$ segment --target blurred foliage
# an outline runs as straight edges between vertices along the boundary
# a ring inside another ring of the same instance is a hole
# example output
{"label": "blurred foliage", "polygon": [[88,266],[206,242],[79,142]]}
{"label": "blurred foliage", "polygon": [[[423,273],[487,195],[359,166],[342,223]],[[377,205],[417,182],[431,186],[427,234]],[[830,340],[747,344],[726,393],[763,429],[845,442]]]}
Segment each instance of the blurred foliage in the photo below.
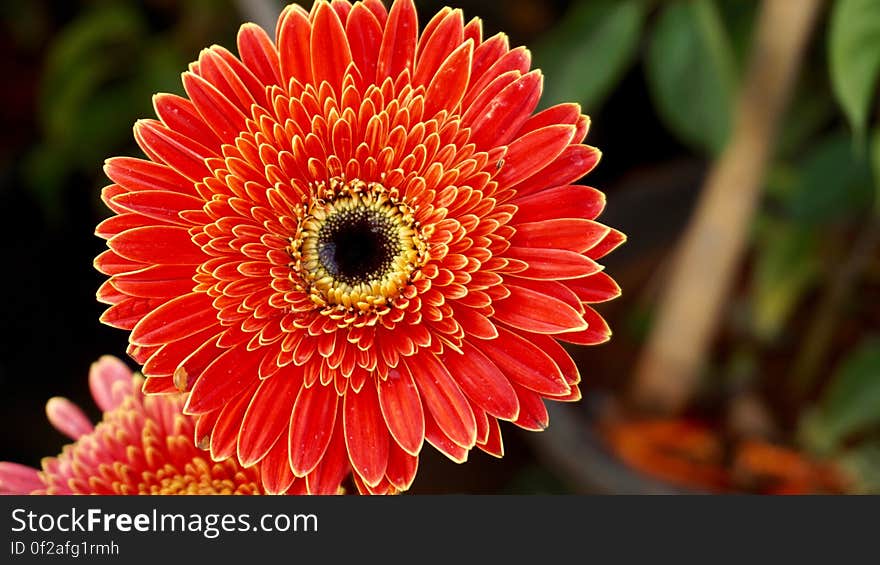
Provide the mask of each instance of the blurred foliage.
{"label": "blurred foliage", "polygon": [[868,336],[841,362],[817,407],[806,416],[803,426],[804,440],[811,448],[821,452],[828,452],[840,448],[847,439],[852,439],[855,434],[880,430],[880,336]]}
{"label": "blurred foliage", "polygon": [[[880,256],[880,130],[872,130],[877,114],[880,67],[880,0],[833,0],[815,33],[792,100],[785,114],[766,185],[766,198],[753,224],[749,275],[734,301],[749,313],[744,319],[733,311],[731,325],[745,327],[744,344],[730,344],[731,358],[746,350],[759,387],[793,387],[789,394],[799,410],[792,441],[816,453],[836,457],[863,478],[860,490],[880,490],[880,351],[877,338],[865,335],[870,328],[854,329],[843,313],[879,307],[876,282],[867,284],[873,295],[855,295]],[[729,134],[737,89],[750,49],[758,3],[735,0],[599,1],[575,0],[562,23],[548,33],[534,53],[547,76],[549,103],[577,99],[593,114],[634,69],[642,74],[656,115],[674,138],[700,155],[710,157],[722,150]],[[767,370],[767,360],[786,351],[789,375]],[[820,382],[796,383],[805,362],[819,364],[808,369],[822,377]],[[815,390],[817,398],[804,397],[804,386]],[[723,375],[724,371],[709,369],[707,375]],[[845,320],[849,332],[839,331]]]}
{"label": "blurred foliage", "polygon": [[664,5],[650,37],[646,61],[647,78],[658,114],[675,134],[688,144],[698,149],[716,153],[720,151],[729,135],[733,96],[737,82],[735,62],[731,44],[715,3],[710,0],[692,2],[671,2]]}
{"label": "blurred foliage", "polygon": [[556,29],[546,35],[545,40],[534,47],[534,56],[537,64],[551,80],[545,81],[545,93],[541,103],[547,106],[576,99],[592,113],[602,103],[613,87],[623,76],[635,59],[646,12],[646,4],[641,0],[599,0],[575,3]]}
{"label": "blurred foliage", "polygon": [[828,43],[830,55],[830,73],[835,93],[852,126],[858,140],[862,139],[868,125],[869,113],[872,105],[877,99],[877,84],[880,67],[880,4],[876,0],[837,0],[833,5]]}
{"label": "blurred foliage", "polygon": [[[24,175],[27,185],[41,204],[50,222],[57,222],[63,214],[64,191],[70,177],[78,175],[101,183],[101,164],[107,155],[127,150],[132,144],[131,128],[136,119],[151,115],[151,95],[158,92],[182,93],[180,74],[197,55],[200,48],[224,37],[234,38],[235,23],[225,2],[199,0],[177,4],[156,0],[136,3],[104,1],[88,2],[51,37],[46,46],[36,111],[42,133],[41,139],[24,158]],[[45,19],[38,3],[22,3],[15,12],[26,21]]]}

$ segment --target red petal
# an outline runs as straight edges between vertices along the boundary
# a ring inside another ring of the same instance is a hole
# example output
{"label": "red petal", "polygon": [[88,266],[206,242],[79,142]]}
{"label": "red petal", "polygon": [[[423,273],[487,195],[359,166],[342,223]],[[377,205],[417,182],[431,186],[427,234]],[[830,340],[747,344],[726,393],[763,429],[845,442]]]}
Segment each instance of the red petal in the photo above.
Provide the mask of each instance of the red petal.
{"label": "red petal", "polygon": [[236,347],[227,350],[212,361],[196,379],[195,383],[185,406],[184,412],[191,415],[201,414],[219,409],[238,395],[245,389],[259,380],[256,366],[261,358],[256,354],[248,351],[243,347]]}
{"label": "red petal", "polygon": [[535,222],[528,222],[515,225],[516,232],[511,239],[511,244],[518,247],[529,248],[560,249],[583,253],[601,241],[608,233],[611,228],[590,220],[563,218],[558,218]]}
{"label": "red petal", "polygon": [[567,351],[560,345],[556,339],[549,336],[534,334],[527,334],[515,332],[523,338],[532,343],[551,358],[559,369],[566,383],[570,386],[579,383],[581,379],[578,368]]}
{"label": "red petal", "polygon": [[172,299],[154,310],[141,319],[132,331],[130,338],[132,344],[147,346],[158,346],[185,338],[200,332],[218,324],[217,317],[209,296],[203,293],[192,293]]}
{"label": "red petal", "polygon": [[191,293],[195,284],[193,281],[194,269],[190,266],[164,265],[155,265],[139,271],[114,276],[111,280],[115,288],[128,295],[145,298],[170,298]]}
{"label": "red petal", "polygon": [[466,341],[462,347],[463,354],[448,350],[440,358],[467,396],[478,406],[483,409],[489,414],[498,418],[509,420],[515,419],[519,410],[516,395],[506,375],[488,358],[480,350],[483,345],[482,341],[479,348]]}
{"label": "red petal", "polygon": [[542,91],[542,77],[538,71],[533,71],[521,77],[503,89],[471,123],[465,123],[471,130],[470,142],[475,144],[480,150],[506,145],[536,107]]}
{"label": "red petal", "polygon": [[288,447],[287,442],[278,440],[260,464],[260,473],[262,485],[267,494],[282,494],[287,491],[294,482],[295,478],[290,468],[288,456]]}
{"label": "red petal", "polygon": [[467,335],[481,339],[494,339],[498,334],[497,330],[491,320],[475,309],[465,306],[456,308],[454,317],[464,330]]}
{"label": "red petal", "polygon": [[158,116],[169,129],[179,132],[204,146],[215,150],[219,149],[221,142],[205,122],[203,118],[196,109],[192,102],[175,94],[160,93],[153,96],[153,105]]}
{"label": "red petal", "polygon": [[[174,341],[163,346],[148,358],[143,367],[143,372],[147,377],[158,376],[173,376],[182,362],[198,350],[208,342],[216,342],[220,328],[214,327],[184,339]],[[184,376],[179,374],[178,378]]]}
{"label": "red petal", "polygon": [[549,425],[549,416],[543,401],[539,395],[532,391],[514,384],[520,405],[520,412],[519,416],[513,423],[522,428],[531,431],[544,431]]}
{"label": "red petal", "polygon": [[475,419],[467,400],[447,370],[439,361],[433,353],[424,353],[418,356],[407,358],[406,363],[420,392],[423,401],[428,410],[447,436],[453,441],[467,450],[474,445],[476,438],[476,428]]}
{"label": "red petal", "polygon": [[283,12],[279,19],[276,33],[278,48],[280,55],[280,68],[284,80],[282,86],[286,87],[292,77],[302,82],[307,82],[312,75],[310,49],[311,24],[307,12],[301,7],[295,4],[290,4]]}
{"label": "red petal", "polygon": [[585,145],[570,145],[556,159],[537,174],[530,177],[514,187],[520,197],[552,187],[569,184],[579,179],[591,171],[601,159],[601,152],[596,148]]}
{"label": "red petal", "polygon": [[577,332],[557,335],[556,338],[570,343],[582,345],[595,345],[603,343],[609,340],[612,333],[606,321],[593,309],[586,305],[584,317],[588,325],[587,329]]}
{"label": "red petal", "polygon": [[139,146],[154,160],[161,161],[192,181],[198,182],[211,174],[206,164],[206,159],[216,156],[215,152],[180,133],[169,129],[159,122],[154,120],[139,120],[134,127],[134,134]]}
{"label": "red petal", "polygon": [[469,450],[452,441],[439,426],[430,413],[426,413],[425,424],[425,438],[427,442],[456,463],[462,463],[466,461],[468,457]]}
{"label": "red petal", "polygon": [[246,389],[237,391],[238,396],[232,400],[225,403],[216,422],[211,435],[210,444],[210,451],[212,458],[216,461],[231,457],[235,452],[238,435],[246,409],[259,383],[255,382]]}
{"label": "red petal", "polygon": [[405,69],[412,70],[414,61],[418,30],[418,21],[415,7],[412,0],[396,0],[391,8],[385,28],[379,54],[377,69],[377,82],[387,77],[395,78]]}
{"label": "red petal", "polygon": [[108,275],[115,275],[138,270],[144,268],[144,264],[126,259],[121,257],[113,251],[108,249],[98,255],[94,261],[94,265],[97,270],[103,274]]}
{"label": "red petal", "polygon": [[254,103],[265,104],[266,100],[265,87],[253,73],[237,58],[225,48],[215,45],[200,53],[195,73],[202,77],[215,88],[222,93],[225,98],[234,105],[246,116],[251,116],[251,107]]}
{"label": "red petal", "polygon": [[104,172],[114,182],[130,191],[141,190],[165,190],[196,195],[197,193],[192,182],[188,180],[166,165],[129,157],[115,157],[107,160],[104,166]]}
{"label": "red petal", "polygon": [[401,363],[395,368],[389,370],[388,375],[384,380],[380,379],[378,385],[378,398],[381,411],[391,435],[402,448],[412,455],[419,455],[424,437],[424,417],[421,399],[411,375],[405,364]]}
{"label": "red petal", "polygon": [[187,224],[179,218],[179,212],[186,210],[200,210],[204,204],[202,200],[185,194],[166,191],[135,191],[121,194],[111,198],[114,204],[135,213],[164,222],[181,225]]}
{"label": "red petal", "polygon": [[505,253],[506,257],[521,260],[528,264],[528,268],[523,271],[517,272],[517,277],[530,278],[541,280],[555,280],[576,279],[598,273],[603,267],[582,254],[560,249],[550,249],[511,247]]}
{"label": "red petal", "polygon": [[346,32],[352,53],[352,57],[366,83],[372,85],[375,81],[378,54],[381,45],[383,33],[380,22],[372,12],[362,3],[356,3],[350,13],[346,25]]}
{"label": "red petal", "polygon": [[417,61],[413,76],[413,84],[426,86],[430,83],[445,59],[464,42],[462,11],[445,7],[436,14],[424,29],[419,40],[417,51]]}
{"label": "red petal", "polygon": [[325,80],[338,91],[347,67],[352,60],[352,55],[343,26],[336,12],[326,2],[319,2],[313,15],[310,41],[311,61],[314,84],[319,85]]}
{"label": "red petal", "polygon": [[186,71],[182,78],[184,88],[203,119],[224,143],[233,143],[235,139],[245,128],[246,117],[241,110],[213,85],[202,77]]}
{"label": "red petal", "polygon": [[165,299],[153,299],[131,298],[122,301],[107,309],[100,317],[101,322],[120,329],[130,330],[147,314],[163,303]]}
{"label": "red petal", "polygon": [[358,394],[351,390],[345,394],[343,403],[345,440],[352,468],[357,472],[367,485],[374,487],[384,478],[389,452],[389,434],[379,409],[376,388],[371,383],[367,383]]}
{"label": "red petal", "polygon": [[587,255],[594,259],[598,259],[606,255],[615,249],[620,245],[626,241],[626,236],[622,233],[612,228],[605,237],[605,238],[593,247],[587,251]]}
{"label": "red petal", "polygon": [[498,421],[490,418],[489,423],[489,433],[485,442],[477,444],[477,447],[483,451],[497,458],[502,458],[504,454],[503,443],[500,429]]}
{"label": "red petal", "polygon": [[146,226],[125,231],[113,236],[107,243],[108,247],[121,256],[130,260],[148,264],[195,265],[202,263],[208,257],[193,243],[187,230],[180,227],[160,225],[162,226]]}
{"label": "red petal", "polygon": [[508,283],[504,286],[511,292],[507,298],[494,303],[495,312],[494,319],[526,331],[537,333],[556,334],[581,330],[585,328],[586,324],[581,317],[580,313],[569,305],[553,297],[522,286],[513,285]]}
{"label": "red petal", "polygon": [[469,41],[458,48],[445,60],[431,81],[425,96],[425,104],[424,117],[432,117],[442,110],[454,111],[461,102],[470,79],[471,62],[473,51],[473,44]]}
{"label": "red petal", "polygon": [[325,452],[315,470],[306,477],[308,491],[312,494],[334,495],[338,493],[342,482],[350,471],[349,460],[344,439],[343,424],[343,418],[337,418],[334,428],[328,432],[331,437]]}
{"label": "red petal", "polygon": [[575,218],[592,220],[599,216],[605,207],[605,196],[602,192],[590,187],[579,185],[563,185],[528,195],[515,197],[511,202],[517,205],[518,209],[514,217],[514,223],[538,222],[546,220],[561,218]]}
{"label": "red petal", "polygon": [[600,303],[616,298],[621,295],[621,290],[617,283],[607,273],[601,272],[584,278],[567,281],[565,283],[578,297],[582,301],[586,303]]}
{"label": "red petal", "polygon": [[278,440],[282,433],[289,429],[294,403],[302,383],[301,373],[294,371],[284,371],[270,378],[263,380],[253,397],[244,416],[238,438],[238,458],[242,465],[249,466],[257,462],[265,456]]}
{"label": "red petal", "polygon": [[581,117],[581,108],[579,104],[575,103],[564,103],[553,106],[535,114],[529,118],[518,133],[518,136],[555,124],[561,124],[576,125]]}
{"label": "red petal", "polygon": [[244,65],[250,69],[264,85],[281,84],[281,79],[278,54],[271,40],[263,29],[254,23],[246,23],[240,27],[237,39],[238,50]]}
{"label": "red petal", "polygon": [[559,156],[570,143],[575,132],[575,127],[571,125],[557,124],[544,127],[526,134],[518,138],[509,145],[502,169],[495,179],[501,186],[510,186],[530,177],[535,174],[545,166]]}
{"label": "red petal", "polygon": [[295,403],[290,424],[289,437],[290,463],[295,475],[303,477],[315,469],[327,449],[337,416],[338,397],[334,387],[316,384],[308,388],[302,387]]}
{"label": "red petal", "polygon": [[560,395],[568,393],[570,388],[558,366],[551,357],[534,344],[516,333],[500,327],[500,335],[498,339],[481,343],[481,349],[496,366],[512,381],[515,389],[517,384],[542,394]]}
{"label": "red petal", "polygon": [[418,468],[418,457],[410,454],[401,449],[397,444],[391,442],[386,472],[386,476],[389,482],[399,491],[405,491],[409,489],[413,482]]}

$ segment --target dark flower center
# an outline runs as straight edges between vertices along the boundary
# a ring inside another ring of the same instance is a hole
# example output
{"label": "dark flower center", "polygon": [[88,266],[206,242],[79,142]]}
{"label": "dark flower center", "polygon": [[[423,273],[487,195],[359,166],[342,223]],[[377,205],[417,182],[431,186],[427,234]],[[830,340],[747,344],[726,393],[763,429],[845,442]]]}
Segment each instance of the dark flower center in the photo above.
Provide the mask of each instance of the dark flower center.
{"label": "dark flower center", "polygon": [[318,232],[317,241],[318,258],[326,271],[336,279],[352,285],[382,278],[391,269],[395,259],[402,251],[398,231],[398,227],[388,215],[378,210],[362,208],[353,208],[338,211],[329,217]]}
{"label": "dark flower center", "polygon": [[367,323],[365,315],[388,311],[391,303],[411,281],[412,277],[428,258],[428,244],[414,215],[414,209],[400,199],[396,188],[389,189],[378,183],[355,180],[332,179],[328,184],[320,183],[315,186],[315,198],[294,208],[298,228],[290,241],[288,252],[292,260],[290,276],[296,290],[305,292],[322,313],[335,317],[337,324]]}

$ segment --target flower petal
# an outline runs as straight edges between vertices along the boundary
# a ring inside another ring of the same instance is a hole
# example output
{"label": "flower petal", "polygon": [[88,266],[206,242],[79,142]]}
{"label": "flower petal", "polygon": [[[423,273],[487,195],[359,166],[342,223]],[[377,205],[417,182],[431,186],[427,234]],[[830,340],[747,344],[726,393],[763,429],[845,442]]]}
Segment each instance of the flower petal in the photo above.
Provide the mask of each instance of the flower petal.
{"label": "flower petal", "polygon": [[288,446],[286,442],[282,441],[277,441],[266,456],[260,462],[260,476],[262,485],[267,494],[282,494],[288,490],[295,481],[295,477],[292,472],[290,467],[288,455]]}
{"label": "flower petal", "polygon": [[294,404],[302,383],[302,374],[295,371],[284,371],[270,378],[262,380],[244,415],[238,435],[237,446],[238,460],[245,466],[250,466],[266,456],[284,431],[289,429]]}
{"label": "flower petal", "polygon": [[442,64],[432,79],[425,95],[425,105],[424,116],[432,117],[442,110],[453,111],[459,106],[469,83],[473,45],[470,39],[454,51],[449,56]]}
{"label": "flower petal", "polygon": [[210,297],[202,293],[191,293],[172,299],[143,317],[132,331],[130,338],[131,343],[144,346],[159,346],[191,336],[217,324],[217,315],[212,305]]}
{"label": "flower petal", "polygon": [[399,491],[405,491],[409,489],[415,478],[418,466],[419,458],[403,450],[395,443],[391,441],[386,472],[385,472],[387,480]]}
{"label": "flower petal", "polygon": [[379,50],[382,42],[383,32],[380,22],[372,12],[363,3],[356,3],[350,13],[346,25],[346,33],[351,49],[352,57],[366,83],[372,85],[375,81]]}
{"label": "flower petal", "polygon": [[507,153],[504,158],[504,164],[499,174],[495,176],[496,182],[503,186],[511,186],[534,175],[539,171],[549,162],[559,156],[572,140],[576,126],[563,124],[554,124],[529,132],[510,143]]}
{"label": "flower petal", "polygon": [[518,209],[514,221],[518,223],[537,222],[559,218],[575,218],[592,220],[599,216],[605,207],[605,194],[591,187],[579,185],[563,185],[523,196],[517,196],[511,202],[517,205]]}
{"label": "flower petal", "polygon": [[480,349],[512,382],[542,394],[559,395],[568,393],[570,388],[558,366],[549,355],[545,353],[534,344],[520,335],[503,327],[499,327],[500,334],[498,339],[481,343]]}
{"label": "flower petal", "polygon": [[510,293],[507,298],[494,303],[495,313],[494,318],[509,325],[529,332],[551,334],[579,331],[585,329],[586,325],[579,312],[567,304],[553,297],[522,286],[505,284]]}
{"label": "flower petal", "polygon": [[353,470],[370,486],[375,487],[384,477],[389,455],[389,434],[379,409],[376,387],[368,383],[358,393],[350,389],[344,396],[343,406],[345,442]]}
{"label": "flower petal", "polygon": [[258,380],[256,366],[259,361],[259,356],[247,351],[244,347],[236,347],[227,350],[213,360],[196,379],[195,383],[184,408],[186,414],[195,415],[213,411],[221,408],[228,402],[239,395],[241,391]]}
{"label": "flower petal", "polygon": [[529,268],[517,273],[518,277],[529,278],[541,280],[556,280],[577,279],[595,274],[602,270],[602,266],[582,254],[560,249],[547,249],[516,247],[511,247],[505,252],[505,256],[525,262]]}
{"label": "flower petal", "polygon": [[276,36],[279,54],[281,72],[283,79],[282,86],[287,86],[291,78],[295,78],[301,82],[305,82],[312,76],[310,46],[311,25],[308,14],[302,7],[296,4],[290,4],[283,11],[279,19],[276,31]]}
{"label": "flower petal", "polygon": [[133,373],[125,363],[118,358],[108,355],[104,355],[91,365],[88,378],[90,391],[95,403],[104,413],[116,408],[121,404],[125,397],[131,391]]}
{"label": "flower petal", "polygon": [[344,437],[343,424],[343,418],[339,416],[336,420],[334,428],[329,431],[329,443],[320,462],[306,478],[308,493],[319,495],[333,495],[339,493],[341,483],[350,471],[349,460]]}
{"label": "flower petal", "polygon": [[448,438],[465,449],[470,449],[476,441],[476,426],[475,419],[467,400],[447,370],[433,353],[423,353],[419,356],[406,358],[406,363],[420,392],[422,400],[436,422]]}
{"label": "flower petal", "polygon": [[334,427],[334,423],[337,419],[337,407],[339,399],[334,387],[316,384],[310,387],[302,387],[295,403],[289,429],[289,450],[290,464],[295,475],[299,477],[305,476],[315,469],[327,450]]}
{"label": "flower petal", "polygon": [[389,370],[386,379],[380,379],[378,385],[378,402],[386,424],[391,435],[399,446],[412,455],[417,455],[421,449],[424,437],[424,416],[421,398],[410,373],[405,363],[400,363],[397,367]]}
{"label": "flower petal", "polygon": [[49,399],[46,405],[46,414],[51,424],[59,431],[73,440],[77,440],[82,436],[91,432],[94,428],[91,422],[81,409],[68,399],[61,397],[54,397]]}
{"label": "flower petal", "polygon": [[412,0],[396,0],[392,6],[385,27],[377,65],[377,83],[387,77],[396,78],[405,69],[412,71],[417,42],[418,28],[418,21],[415,7]]}
{"label": "flower petal", "polygon": [[206,164],[206,159],[215,156],[215,152],[201,144],[180,133],[169,129],[163,124],[154,120],[139,120],[134,127],[134,136],[139,145],[153,160],[161,161],[191,181],[199,182],[211,173]]}
{"label": "flower petal", "polygon": [[536,174],[530,177],[513,187],[519,196],[530,194],[550,188],[572,183],[589,173],[597,164],[601,157],[601,152],[594,147],[583,145],[570,145],[553,161],[542,169]]}
{"label": "flower petal", "polygon": [[201,263],[207,258],[200,248],[193,243],[187,230],[176,226],[155,225],[130,229],[113,236],[107,243],[108,247],[122,257],[130,260],[148,264],[196,265]]}
{"label": "flower petal", "polygon": [[10,462],[0,461],[0,494],[29,494],[34,491],[46,487],[40,478],[37,470],[27,466]]}
{"label": "flower petal", "polygon": [[583,253],[600,242],[610,231],[608,227],[590,220],[566,218],[557,218],[536,222],[519,223],[515,226],[517,231],[511,239],[511,244],[518,247],[568,250],[578,253]]}
{"label": "flower petal", "polygon": [[478,347],[468,342],[464,342],[461,353],[449,350],[442,354],[441,359],[463,391],[474,403],[492,416],[511,421],[517,417],[519,408],[515,392],[506,376],[481,350],[483,342]]}
{"label": "flower petal", "polygon": [[319,2],[313,14],[310,40],[311,62],[314,84],[319,85],[325,80],[338,92],[347,68],[352,61],[352,55],[343,26],[335,10],[326,2]]}

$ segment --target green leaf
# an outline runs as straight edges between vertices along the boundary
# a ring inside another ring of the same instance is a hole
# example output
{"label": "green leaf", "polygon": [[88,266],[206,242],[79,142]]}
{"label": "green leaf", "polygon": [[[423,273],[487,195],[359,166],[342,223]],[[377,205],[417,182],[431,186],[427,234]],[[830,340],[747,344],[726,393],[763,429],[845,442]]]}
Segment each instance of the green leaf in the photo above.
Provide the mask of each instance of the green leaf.
{"label": "green leaf", "polygon": [[873,171],[874,181],[874,209],[876,214],[880,216],[880,129],[878,129],[873,132],[871,143],[871,149],[870,158]]}
{"label": "green leaf", "polygon": [[877,84],[880,71],[880,0],[837,0],[832,10],[828,43],[831,81],[835,94],[847,117],[855,133],[858,140],[862,140],[866,130],[871,104],[877,100]]}
{"label": "green leaf", "polygon": [[841,363],[835,373],[816,410],[808,416],[805,426],[805,435],[809,443],[816,449],[823,451],[834,449],[843,441],[854,434],[880,425],[880,336],[873,336],[863,340]]}
{"label": "green leaf", "polygon": [[702,150],[717,153],[724,146],[730,131],[733,96],[737,80],[734,54],[716,6],[712,0],[676,1],[665,5],[649,42],[646,71],[651,94],[659,115],[671,130],[686,143]]}
{"label": "green leaf", "polygon": [[595,112],[634,60],[646,12],[646,6],[644,0],[606,0],[592,1],[582,0],[576,3],[557,28],[548,33],[543,41],[534,48],[534,60],[548,78],[542,102],[547,105],[565,102],[579,102],[591,112]]}
{"label": "green leaf", "polygon": [[794,223],[783,223],[777,222],[766,226],[762,235],[752,285],[752,319],[753,329],[758,337],[770,341],[777,336],[804,295],[817,281],[822,271],[817,237],[814,231]]}
{"label": "green leaf", "polygon": [[851,136],[844,134],[833,134],[817,143],[799,164],[799,180],[790,194],[786,207],[794,220],[809,226],[828,225],[860,214],[871,205],[872,198],[870,169],[866,160],[854,152]]}

